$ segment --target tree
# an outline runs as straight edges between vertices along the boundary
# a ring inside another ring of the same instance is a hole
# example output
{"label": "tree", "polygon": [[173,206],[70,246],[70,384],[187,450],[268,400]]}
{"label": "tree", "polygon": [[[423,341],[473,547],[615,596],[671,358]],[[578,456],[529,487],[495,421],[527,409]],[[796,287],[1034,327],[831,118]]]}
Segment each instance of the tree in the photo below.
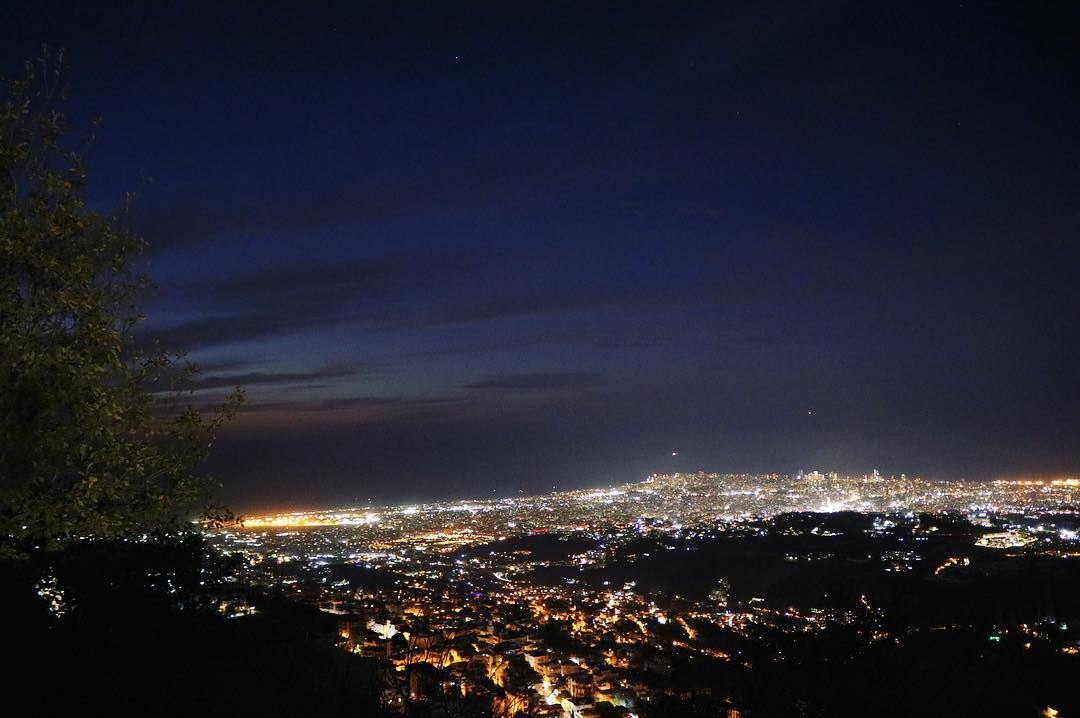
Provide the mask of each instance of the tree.
{"label": "tree", "polygon": [[21,77],[0,81],[0,549],[9,554],[59,546],[82,536],[113,537],[174,527],[200,503],[208,501],[215,481],[199,470],[215,432],[242,399],[239,390],[221,406],[206,413],[195,409],[189,381],[194,368],[178,355],[138,346],[132,331],[143,317],[139,306],[153,286],[135,262],[146,244],[128,222],[131,195],[122,210],[109,216],[92,210],[83,200],[87,177],[82,150],[71,149],[60,80],[62,54],[46,52],[39,61],[27,62]]}

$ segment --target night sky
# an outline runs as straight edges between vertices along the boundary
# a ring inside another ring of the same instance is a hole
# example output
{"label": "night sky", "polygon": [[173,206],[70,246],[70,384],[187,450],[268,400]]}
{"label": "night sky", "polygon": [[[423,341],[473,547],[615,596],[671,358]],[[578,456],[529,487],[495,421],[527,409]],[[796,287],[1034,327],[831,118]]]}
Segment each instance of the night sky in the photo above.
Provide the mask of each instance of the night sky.
{"label": "night sky", "polygon": [[618,483],[663,470],[788,471],[812,468],[970,478],[1080,473],[1080,3],[468,3],[69,3],[6,1],[0,10],[0,72],[11,75],[43,42],[66,49],[71,114],[84,125],[99,114],[105,121],[90,155],[92,205],[111,210],[128,190],[139,191],[136,224],[153,246],[146,261],[160,288],[141,336],[184,348],[202,367],[200,401],[242,383],[249,405],[220,439],[212,464],[226,482],[224,498],[240,509],[485,496]]}

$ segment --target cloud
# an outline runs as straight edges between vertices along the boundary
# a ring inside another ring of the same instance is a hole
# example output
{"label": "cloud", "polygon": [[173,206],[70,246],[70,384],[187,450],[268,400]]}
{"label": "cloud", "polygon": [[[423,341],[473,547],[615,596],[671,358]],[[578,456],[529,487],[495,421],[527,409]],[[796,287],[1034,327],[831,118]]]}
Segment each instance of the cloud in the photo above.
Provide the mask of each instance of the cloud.
{"label": "cloud", "polygon": [[600,382],[601,378],[598,374],[578,372],[543,372],[539,373],[504,374],[492,375],[482,380],[467,384],[465,388],[472,389],[502,391],[519,391],[552,390],[580,387],[594,385]]}
{"label": "cloud", "polygon": [[324,410],[334,410],[360,408],[387,407],[428,407],[461,403],[467,400],[463,397],[409,397],[397,396],[393,397],[383,396],[347,396],[327,399],[319,403],[316,408]]}
{"label": "cloud", "polygon": [[242,407],[235,425],[229,430],[238,431],[253,430],[291,433],[316,427],[333,428],[373,423],[404,424],[423,424],[448,420],[456,421],[469,416],[475,401],[468,396],[398,396],[356,395],[307,400],[299,399],[294,401],[276,400],[253,402]]}
{"label": "cloud", "polygon": [[390,396],[378,395],[345,395],[319,399],[276,399],[256,401],[245,404],[242,410],[244,414],[271,414],[281,412],[288,414],[338,414],[376,412],[389,412],[398,413],[434,409],[440,407],[451,408],[455,406],[471,403],[472,399],[467,396],[439,396],[405,395]]}
{"label": "cloud", "polygon": [[387,328],[410,328],[433,327],[472,322],[497,320],[611,306],[623,305],[629,302],[644,302],[639,298],[635,298],[632,292],[620,290],[607,290],[590,287],[580,287],[559,290],[547,288],[492,297],[482,302],[471,301],[455,304],[423,307],[387,323]]}
{"label": "cloud", "polygon": [[193,362],[199,371],[206,374],[238,371],[242,369],[247,369],[253,366],[253,361],[251,357],[230,356],[211,360],[199,360]]}
{"label": "cloud", "polygon": [[195,282],[163,291],[163,296],[183,296],[196,312],[204,308],[208,315],[169,326],[141,328],[139,335],[141,342],[190,350],[289,335],[315,327],[327,327],[356,320],[362,312],[418,283],[430,285],[439,273],[461,271],[468,257],[433,252],[425,255],[402,254],[330,264],[325,263],[279,267],[212,280]]}
{"label": "cloud", "polygon": [[[432,258],[430,262],[418,263],[414,270],[391,269],[389,275],[377,280],[351,275],[350,270],[314,268],[280,269],[207,283],[203,288],[193,290],[214,314],[163,328],[145,329],[139,333],[144,342],[159,342],[163,347],[193,350],[291,335],[315,328],[354,326],[377,332],[419,330],[588,311],[624,313],[634,310],[717,303],[717,291],[707,286],[680,285],[677,290],[658,288],[645,291],[638,288],[575,286],[557,288],[490,290],[488,296],[478,300],[471,280],[483,275],[482,268],[455,267],[443,258]],[[618,341],[622,347],[654,345],[652,338],[643,339],[631,332]],[[581,334],[568,343],[599,342],[594,332]],[[220,313],[231,306],[237,314]]]}
{"label": "cloud", "polygon": [[266,314],[228,317],[223,315],[203,318],[160,329],[143,328],[136,334],[141,344],[158,344],[164,348],[190,350],[254,340],[291,333],[298,330],[303,326],[293,318]]}
{"label": "cloud", "polygon": [[278,304],[295,304],[298,300],[307,305],[314,303],[324,306],[329,298],[344,296],[356,297],[382,292],[406,279],[430,275],[436,268],[444,270],[453,265],[455,258],[436,253],[419,254],[400,253],[391,255],[343,262],[302,265],[291,264],[204,282],[195,282],[185,288],[201,299],[214,303],[239,301],[243,302],[268,301]]}
{"label": "cloud", "polygon": [[[249,234],[271,230],[304,231],[330,226],[360,226],[405,215],[434,206],[437,201],[435,188],[400,183],[393,187],[382,188],[361,186],[316,195],[263,198],[235,204],[217,204],[204,198],[169,197],[167,202],[143,205],[136,210],[137,224],[149,241],[149,251],[152,256],[196,245],[228,235]],[[443,187],[451,192],[451,185]]]}
{"label": "cloud", "polygon": [[354,376],[359,372],[351,368],[325,368],[320,370],[311,372],[249,372],[241,374],[197,376],[192,383],[193,390],[239,386],[292,384]]}
{"label": "cloud", "polygon": [[137,204],[135,211],[136,224],[149,243],[150,256],[189,248],[211,240],[268,232],[303,232],[330,227],[360,227],[401,218],[479,210],[508,203],[533,204],[543,200],[532,188],[537,181],[557,189],[575,177],[597,172],[588,153],[569,152],[558,146],[527,147],[507,141],[494,148],[486,145],[486,152],[477,152],[466,146],[453,148],[457,161],[430,160],[407,172],[385,172],[370,179],[340,186],[321,187],[299,192],[291,181],[285,191],[270,178],[266,187],[252,196],[238,198],[234,191],[207,192],[204,186]]}

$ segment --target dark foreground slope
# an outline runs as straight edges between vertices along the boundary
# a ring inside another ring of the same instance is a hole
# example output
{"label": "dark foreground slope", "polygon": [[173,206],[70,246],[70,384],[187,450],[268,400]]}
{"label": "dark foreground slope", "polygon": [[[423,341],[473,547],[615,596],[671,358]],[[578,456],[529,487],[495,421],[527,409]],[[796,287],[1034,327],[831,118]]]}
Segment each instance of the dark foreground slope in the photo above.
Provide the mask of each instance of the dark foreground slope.
{"label": "dark foreground slope", "polygon": [[335,621],[322,613],[269,598],[261,600],[258,614],[231,620],[218,615],[199,580],[208,583],[204,564],[186,551],[153,552],[145,546],[112,546],[47,557],[54,574],[61,575],[65,590],[58,617],[43,599],[40,567],[23,563],[3,564],[5,642],[11,662],[5,676],[5,700],[29,707],[29,715],[203,716],[232,715],[300,716],[377,715],[372,667],[360,658],[335,649],[330,638]]}

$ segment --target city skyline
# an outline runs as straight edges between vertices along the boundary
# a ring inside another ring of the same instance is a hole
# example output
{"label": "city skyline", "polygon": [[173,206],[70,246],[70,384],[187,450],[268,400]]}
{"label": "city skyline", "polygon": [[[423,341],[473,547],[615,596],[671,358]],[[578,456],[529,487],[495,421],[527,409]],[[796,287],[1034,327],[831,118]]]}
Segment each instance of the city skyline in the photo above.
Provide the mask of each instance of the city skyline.
{"label": "city skyline", "polygon": [[[565,505],[579,503],[585,515],[592,510],[590,503],[622,504],[622,521],[642,510],[655,516],[667,515],[676,523],[699,523],[707,526],[725,522],[764,519],[795,512],[833,513],[844,512],[896,514],[988,513],[994,515],[1022,513],[1074,513],[1074,501],[1080,499],[1080,477],[994,479],[996,480],[930,479],[905,474],[886,476],[875,470],[858,475],[813,470],[805,472],[735,473],[701,471],[651,474],[640,480],[614,484],[513,495],[470,496],[401,503],[356,502],[352,504],[266,507],[246,512],[238,517],[245,528],[356,526],[380,522],[383,512],[399,518],[417,516],[417,521],[445,522],[446,518],[429,518],[429,512],[508,512],[520,514],[522,522],[512,527],[523,531],[537,520],[533,510],[547,502]],[[672,486],[678,487],[677,495],[692,497],[698,505],[691,510],[672,499]],[[639,503],[645,495],[662,497],[658,502]],[[393,530],[409,535],[401,526]]]}
{"label": "city skyline", "polygon": [[77,134],[99,115],[105,120],[87,157],[89,205],[109,211],[135,190],[134,224],[150,244],[143,264],[160,287],[139,337],[186,350],[202,368],[195,400],[209,403],[236,384],[246,387],[248,403],[215,444],[209,466],[224,480],[223,500],[238,507],[438,499],[615,484],[657,471],[795,471],[809,465],[948,478],[1080,473],[1080,352],[1076,197],[1080,195],[1078,63],[1072,47],[1073,7],[926,2],[890,6],[753,2],[668,8],[628,3],[440,6],[333,4],[300,10],[292,4],[161,6],[13,2],[0,11],[0,60],[9,75],[45,43],[65,51],[68,115]]}

